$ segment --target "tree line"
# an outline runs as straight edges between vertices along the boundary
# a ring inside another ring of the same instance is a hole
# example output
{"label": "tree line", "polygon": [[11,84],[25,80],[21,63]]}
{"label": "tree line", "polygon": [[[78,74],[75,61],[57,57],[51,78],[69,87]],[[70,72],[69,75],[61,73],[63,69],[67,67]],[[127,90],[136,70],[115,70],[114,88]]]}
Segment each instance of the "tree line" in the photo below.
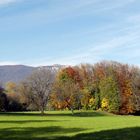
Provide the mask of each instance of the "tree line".
{"label": "tree line", "polygon": [[28,77],[22,82],[17,84],[12,82],[8,82],[4,88],[0,87],[0,111],[16,111],[39,110],[43,114],[45,110],[71,110],[73,114],[75,110],[79,109],[92,110],[102,110],[113,113],[118,114],[134,114],[140,112],[140,68],[135,66],[131,66],[127,64],[122,64],[117,62],[109,61],[103,61],[93,65],[87,64],[83,64],[72,67],[71,66],[63,68],[57,72],[43,68],[41,68],[35,71]]}

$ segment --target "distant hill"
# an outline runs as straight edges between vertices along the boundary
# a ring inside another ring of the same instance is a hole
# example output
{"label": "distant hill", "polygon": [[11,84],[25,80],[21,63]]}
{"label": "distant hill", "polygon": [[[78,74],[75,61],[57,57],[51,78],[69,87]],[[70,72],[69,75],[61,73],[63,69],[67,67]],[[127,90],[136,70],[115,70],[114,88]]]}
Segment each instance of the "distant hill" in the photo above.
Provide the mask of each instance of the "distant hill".
{"label": "distant hill", "polygon": [[[41,67],[34,67],[22,65],[7,65],[5,66],[0,66],[0,82],[1,84],[5,84],[7,82],[11,81],[16,82],[16,83],[21,81],[25,79],[28,76],[35,70]],[[51,66],[42,66],[43,68],[50,69],[55,71],[60,70],[58,69],[65,67],[62,65],[53,65]]]}

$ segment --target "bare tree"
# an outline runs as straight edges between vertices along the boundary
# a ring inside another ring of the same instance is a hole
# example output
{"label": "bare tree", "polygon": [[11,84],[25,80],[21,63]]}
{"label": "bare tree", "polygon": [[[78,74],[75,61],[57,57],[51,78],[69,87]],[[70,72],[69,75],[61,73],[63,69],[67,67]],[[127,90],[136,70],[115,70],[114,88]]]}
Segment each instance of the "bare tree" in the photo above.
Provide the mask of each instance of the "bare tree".
{"label": "bare tree", "polygon": [[27,100],[29,105],[31,104],[36,106],[37,109],[41,111],[41,114],[44,114],[44,111],[48,102],[49,96],[51,92],[52,86],[52,84],[54,80],[55,75],[54,75],[53,71],[43,68],[39,68],[39,69],[33,72],[25,81],[23,85],[24,85],[24,90],[25,88],[26,92],[24,92],[24,94]]}

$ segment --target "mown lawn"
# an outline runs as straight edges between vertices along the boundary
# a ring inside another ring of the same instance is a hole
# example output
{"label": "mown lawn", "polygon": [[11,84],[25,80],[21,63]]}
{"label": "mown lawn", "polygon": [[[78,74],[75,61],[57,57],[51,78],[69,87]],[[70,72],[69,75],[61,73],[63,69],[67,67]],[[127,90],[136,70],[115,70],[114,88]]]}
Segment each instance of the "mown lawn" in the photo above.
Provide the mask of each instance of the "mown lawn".
{"label": "mown lawn", "polygon": [[71,112],[67,111],[53,111],[51,112],[46,112],[46,116],[42,116],[38,113],[36,112],[30,113],[32,112],[24,113],[0,113],[0,140],[140,140],[140,117],[138,116],[119,116],[108,114],[102,112],[98,112],[88,111],[86,112],[76,111],[74,115],[72,117]]}

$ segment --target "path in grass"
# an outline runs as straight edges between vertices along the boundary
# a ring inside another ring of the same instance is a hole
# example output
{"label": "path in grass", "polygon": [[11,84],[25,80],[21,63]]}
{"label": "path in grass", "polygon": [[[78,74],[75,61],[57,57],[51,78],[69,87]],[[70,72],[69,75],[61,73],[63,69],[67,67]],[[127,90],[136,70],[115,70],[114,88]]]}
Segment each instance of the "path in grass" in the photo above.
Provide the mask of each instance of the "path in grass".
{"label": "path in grass", "polygon": [[6,113],[8,114],[2,113],[0,115],[0,140],[45,140],[49,139],[60,140],[66,140],[70,139],[75,140],[130,140],[140,140],[140,117],[138,116],[119,116],[97,112],[90,111],[86,112],[81,112],[79,111],[75,112],[74,116],[71,115],[71,112],[65,111],[52,111],[54,112],[49,112],[44,116],[40,116],[40,114],[38,113]]}

